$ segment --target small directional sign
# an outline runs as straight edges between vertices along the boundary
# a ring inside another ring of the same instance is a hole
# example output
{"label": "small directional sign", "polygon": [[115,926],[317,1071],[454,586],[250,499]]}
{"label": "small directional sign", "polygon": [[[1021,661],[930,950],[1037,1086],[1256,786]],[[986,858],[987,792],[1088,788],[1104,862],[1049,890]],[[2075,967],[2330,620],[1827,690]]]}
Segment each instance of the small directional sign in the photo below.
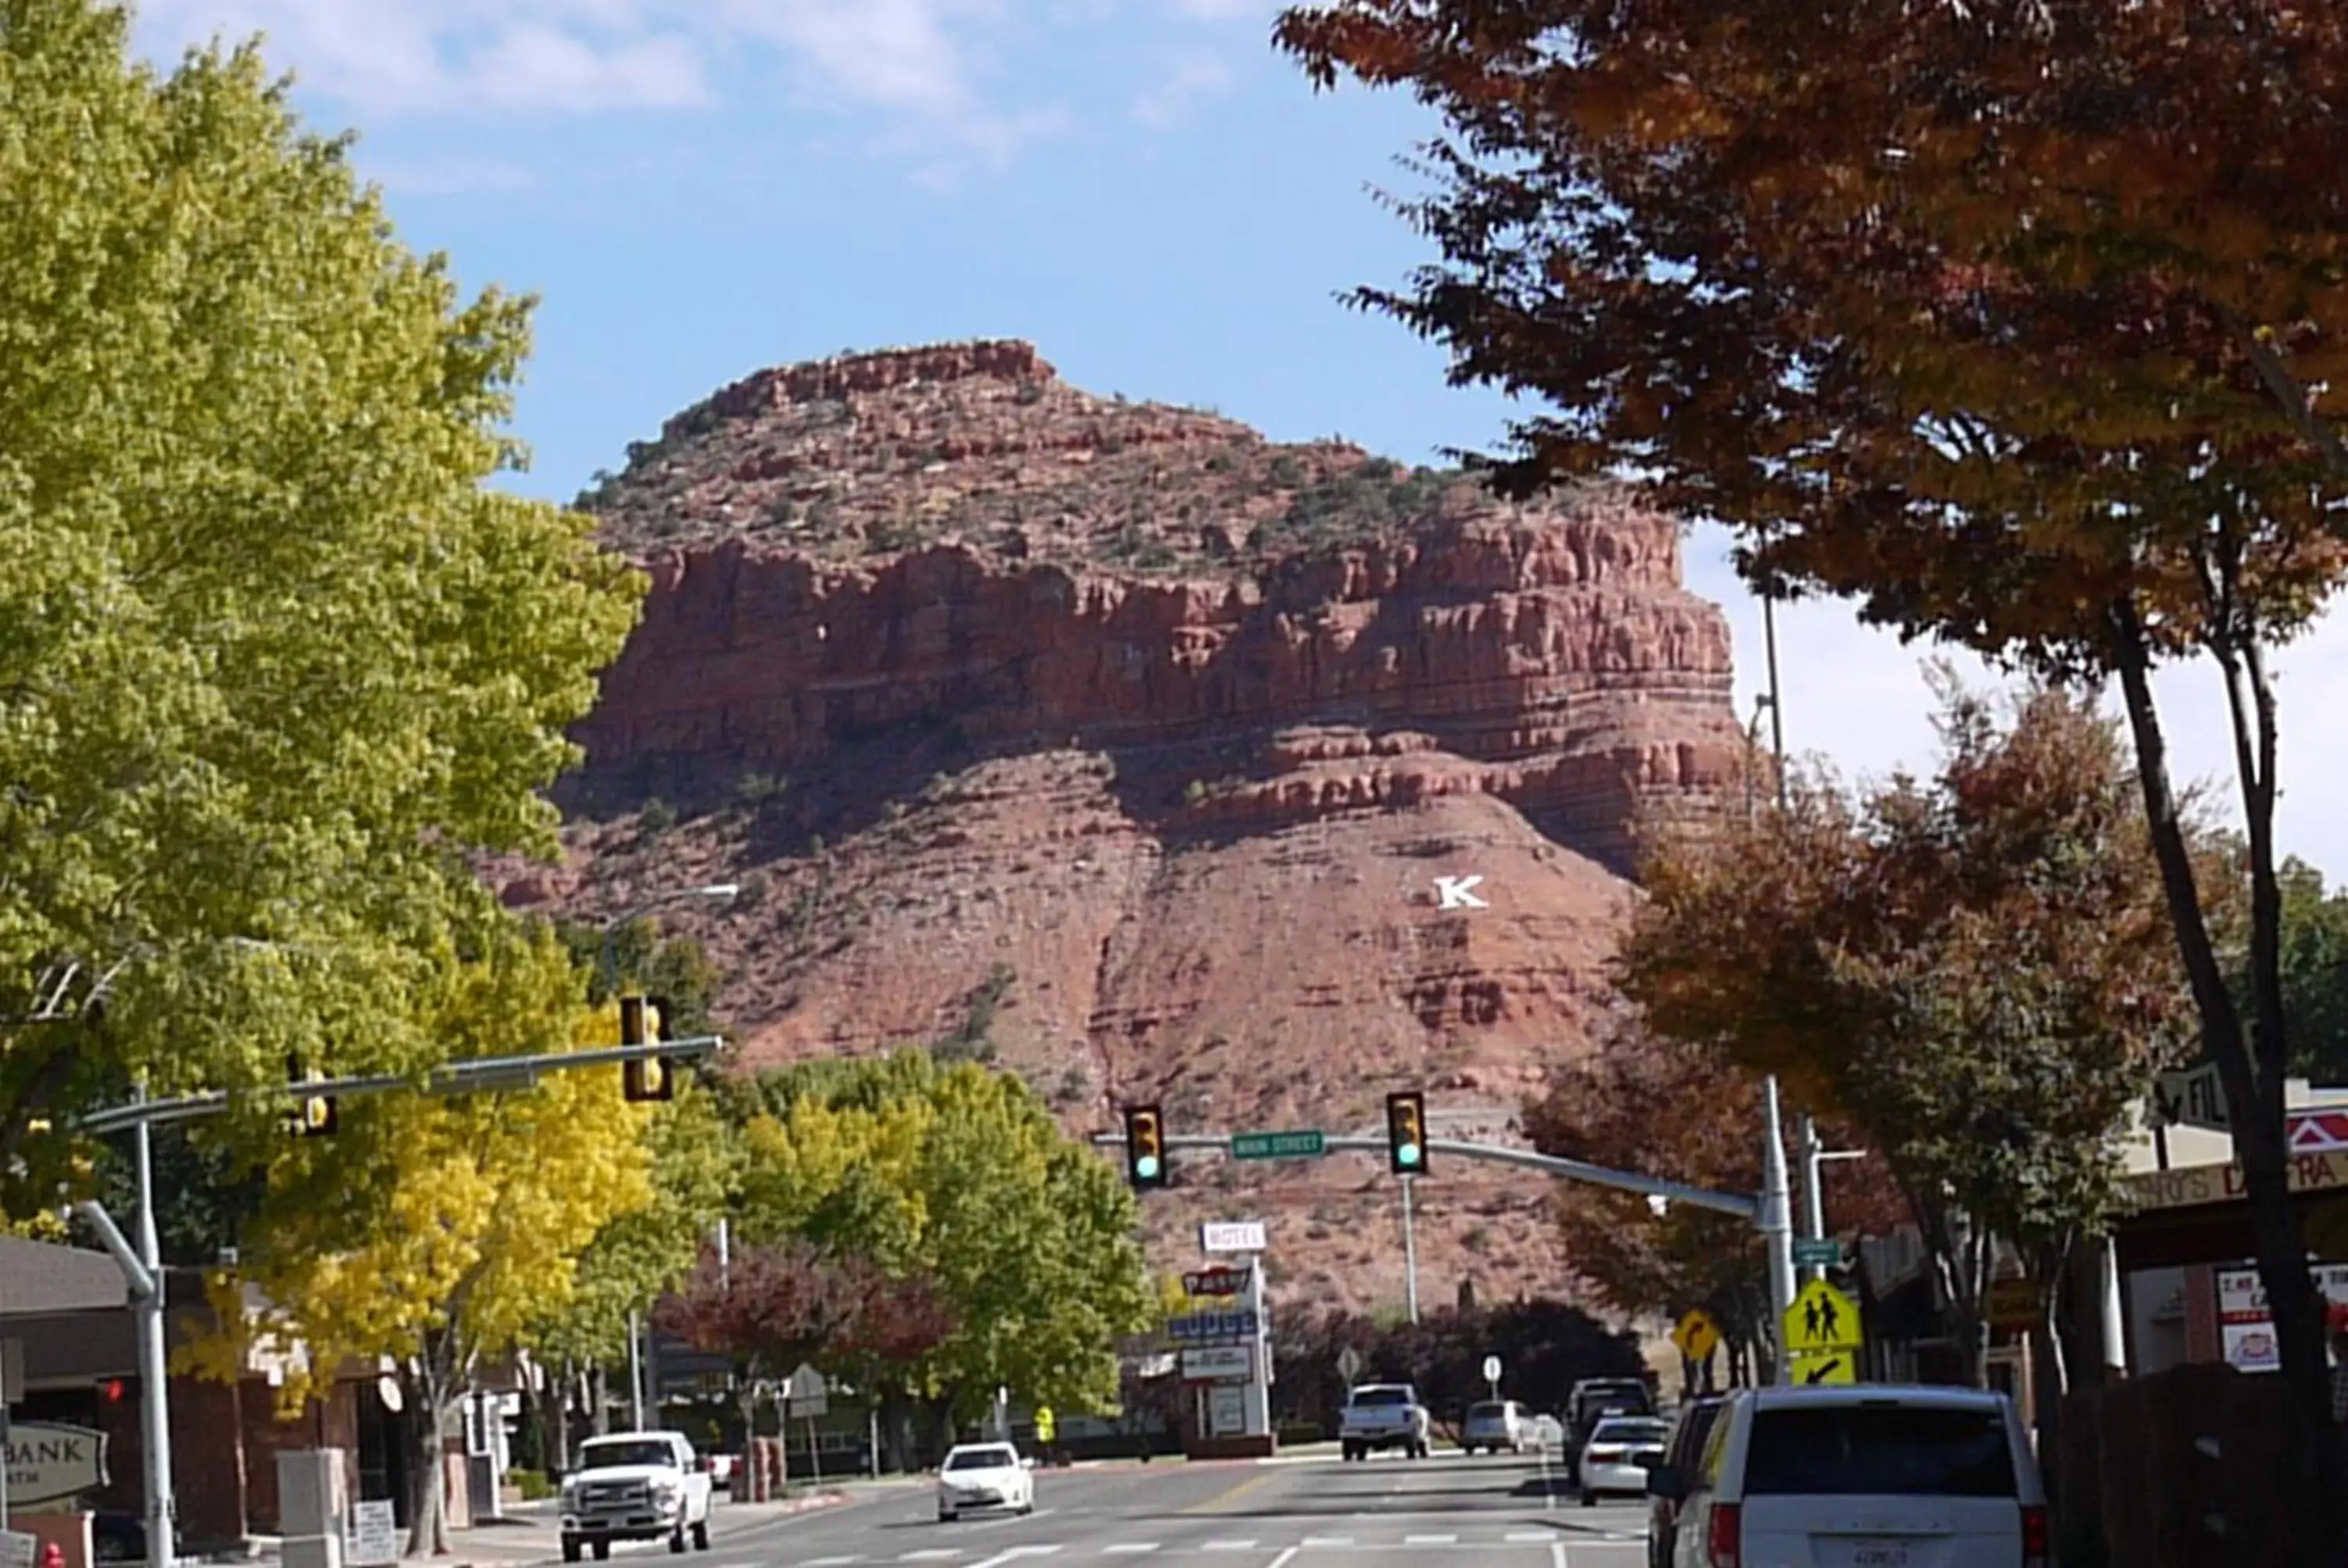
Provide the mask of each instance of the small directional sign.
{"label": "small directional sign", "polygon": [[1323,1132],[1315,1129],[1282,1132],[1236,1133],[1231,1138],[1230,1152],[1231,1158],[1243,1160],[1320,1157],[1326,1152]]}
{"label": "small directional sign", "polygon": [[2188,1071],[2158,1073],[2154,1086],[2154,1106],[2162,1122],[2219,1132],[2230,1131],[2230,1105],[2215,1062],[2207,1062]]}
{"label": "small directional sign", "polygon": [[1784,1344],[1797,1358],[1819,1351],[1858,1351],[1863,1344],[1859,1311],[1849,1297],[1821,1278],[1805,1285],[1784,1317]]}
{"label": "small directional sign", "polygon": [[1686,1312],[1675,1327],[1672,1337],[1673,1343],[1688,1359],[1697,1362],[1707,1361],[1718,1346],[1720,1336],[1716,1323],[1708,1312],[1699,1308]]}
{"label": "small directional sign", "polygon": [[1849,1350],[1835,1350],[1822,1353],[1795,1356],[1792,1364],[1792,1382],[1797,1385],[1851,1384],[1857,1381],[1856,1353]]}
{"label": "small directional sign", "polygon": [[1798,1237],[1792,1242],[1792,1260],[1797,1267],[1838,1267],[1842,1261],[1842,1249],[1840,1242],[1834,1238],[1817,1238]]}

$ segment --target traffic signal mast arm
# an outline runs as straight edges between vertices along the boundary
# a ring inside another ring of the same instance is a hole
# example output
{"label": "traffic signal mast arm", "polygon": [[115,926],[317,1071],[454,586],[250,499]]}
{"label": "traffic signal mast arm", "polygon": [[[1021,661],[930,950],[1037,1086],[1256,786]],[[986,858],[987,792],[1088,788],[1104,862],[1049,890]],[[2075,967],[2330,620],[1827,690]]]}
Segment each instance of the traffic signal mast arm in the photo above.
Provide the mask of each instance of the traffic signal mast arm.
{"label": "traffic signal mast arm", "polygon": [[172,1100],[156,1100],[111,1107],[77,1120],[77,1130],[92,1136],[126,1130],[142,1122],[152,1124],[189,1121],[223,1113],[239,1101],[297,1101],[316,1096],[353,1097],[415,1090],[441,1094],[488,1092],[527,1087],[540,1073],[578,1070],[656,1058],[680,1063],[705,1059],[724,1046],[723,1036],[708,1035],[627,1046],[599,1047],[536,1055],[479,1059],[446,1064],[421,1075],[374,1075],[273,1085],[228,1091],[215,1091]]}
{"label": "traffic signal mast arm", "polygon": [[[1522,1149],[1460,1140],[1432,1138],[1425,1145],[1430,1153],[1501,1163],[1719,1212],[1752,1221],[1761,1207],[1755,1195],[1715,1192]],[[1228,1153],[1229,1134],[1161,1134],[1162,1146],[1169,1152],[1194,1151]],[[1381,1136],[1328,1136],[1323,1148],[1332,1153],[1388,1153],[1388,1139]],[[1097,1147],[1114,1149],[1126,1146],[1124,1132],[1095,1133],[1091,1141]]]}

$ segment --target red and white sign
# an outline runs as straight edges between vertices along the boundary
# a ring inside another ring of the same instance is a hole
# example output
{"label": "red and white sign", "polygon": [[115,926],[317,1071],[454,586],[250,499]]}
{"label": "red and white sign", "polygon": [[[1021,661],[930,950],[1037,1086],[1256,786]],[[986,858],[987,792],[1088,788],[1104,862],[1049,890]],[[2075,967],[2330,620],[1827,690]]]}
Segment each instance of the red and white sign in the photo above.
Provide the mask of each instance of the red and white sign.
{"label": "red and white sign", "polygon": [[2288,1112],[2286,1118],[2287,1146],[2295,1154],[2312,1154],[2348,1151],[2348,1109],[2327,1109]]}
{"label": "red and white sign", "polygon": [[[2273,1370],[2280,1367],[2279,1353],[2264,1289],[2254,1266],[2216,1270],[2219,1315],[2223,1356],[2228,1364],[2245,1372]],[[2317,1264],[2312,1266],[2319,1293],[2334,1305],[2348,1306],[2348,1264]]]}
{"label": "red and white sign", "polygon": [[1235,1296],[1244,1292],[1249,1286],[1251,1272],[1248,1267],[1217,1265],[1198,1271],[1187,1273],[1182,1276],[1185,1292],[1194,1297],[1210,1296],[1220,1297]]}

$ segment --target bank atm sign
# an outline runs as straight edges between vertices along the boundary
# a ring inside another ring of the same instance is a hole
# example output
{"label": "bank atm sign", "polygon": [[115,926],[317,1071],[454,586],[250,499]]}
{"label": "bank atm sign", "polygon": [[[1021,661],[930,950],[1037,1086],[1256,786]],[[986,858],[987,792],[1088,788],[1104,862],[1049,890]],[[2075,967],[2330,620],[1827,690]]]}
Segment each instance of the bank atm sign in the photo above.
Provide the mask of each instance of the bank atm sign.
{"label": "bank atm sign", "polygon": [[106,1435],[93,1430],[51,1423],[18,1422],[10,1425],[4,1443],[8,1500],[11,1506],[66,1500],[97,1490],[108,1482],[105,1463]]}

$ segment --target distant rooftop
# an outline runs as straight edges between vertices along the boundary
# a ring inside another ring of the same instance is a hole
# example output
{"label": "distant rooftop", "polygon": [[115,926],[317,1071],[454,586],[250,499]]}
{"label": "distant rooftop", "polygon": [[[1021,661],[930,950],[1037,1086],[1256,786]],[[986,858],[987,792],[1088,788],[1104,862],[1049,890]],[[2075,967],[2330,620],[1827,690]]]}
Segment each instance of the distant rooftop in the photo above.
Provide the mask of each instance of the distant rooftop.
{"label": "distant rooftop", "polygon": [[127,1302],[127,1282],[112,1259],[104,1253],[8,1236],[0,1236],[0,1317],[49,1315],[122,1307]]}

